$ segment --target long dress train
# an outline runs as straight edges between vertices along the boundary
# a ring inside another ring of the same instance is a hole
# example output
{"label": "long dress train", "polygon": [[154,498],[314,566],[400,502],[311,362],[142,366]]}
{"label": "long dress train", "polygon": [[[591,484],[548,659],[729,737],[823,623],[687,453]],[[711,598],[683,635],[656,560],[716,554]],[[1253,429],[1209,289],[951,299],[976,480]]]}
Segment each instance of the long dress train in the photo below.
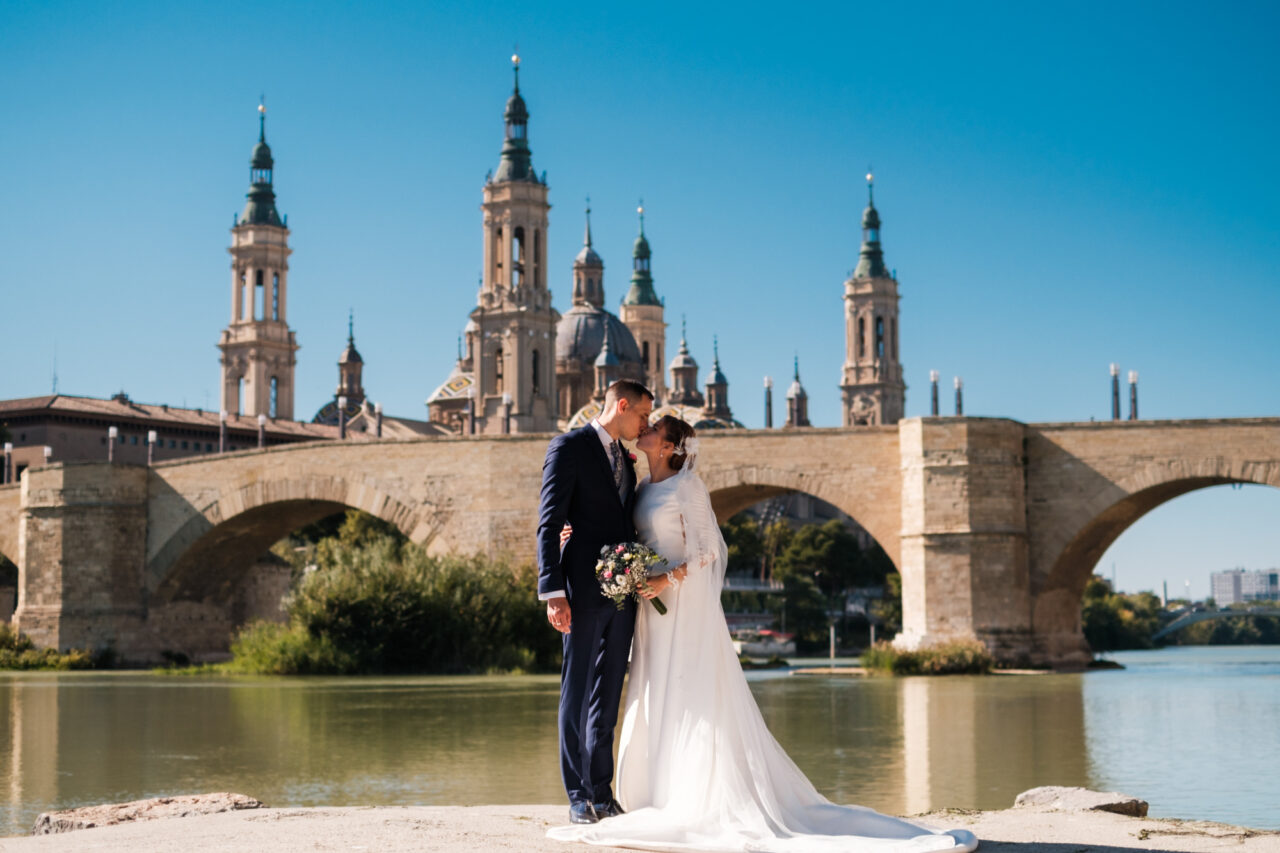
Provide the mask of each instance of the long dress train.
{"label": "long dress train", "polygon": [[794,851],[972,851],[978,842],[964,829],[942,833],[862,807],[832,804],[815,789],[769,732],[750,690],[732,645],[720,601],[726,555],[705,486],[692,471],[655,483],[642,483],[634,519],[639,537],[674,565],[687,560],[690,567],[686,581],[661,595],[669,613],[660,616],[647,602],[639,605],[618,763],[617,795],[627,813],[595,824],[556,827],[547,832],[552,838],[649,850],[790,853]]}

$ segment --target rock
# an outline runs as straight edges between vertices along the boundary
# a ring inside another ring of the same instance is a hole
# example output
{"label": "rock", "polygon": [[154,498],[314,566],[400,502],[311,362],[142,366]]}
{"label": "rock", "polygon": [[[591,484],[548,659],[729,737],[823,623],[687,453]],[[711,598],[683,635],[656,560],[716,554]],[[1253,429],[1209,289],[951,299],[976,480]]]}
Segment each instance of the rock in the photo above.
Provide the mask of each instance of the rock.
{"label": "rock", "polygon": [[43,813],[38,816],[31,834],[36,835],[59,833],[101,826],[163,818],[203,815],[239,810],[263,808],[264,804],[254,798],[234,793],[211,793],[207,794],[156,798],[117,804],[105,804]]}
{"label": "rock", "polygon": [[1015,801],[1014,808],[1027,808],[1051,811],[1104,811],[1132,817],[1147,817],[1149,803],[1125,794],[1112,792],[1099,792],[1080,787],[1046,786],[1031,789],[1019,794]]}

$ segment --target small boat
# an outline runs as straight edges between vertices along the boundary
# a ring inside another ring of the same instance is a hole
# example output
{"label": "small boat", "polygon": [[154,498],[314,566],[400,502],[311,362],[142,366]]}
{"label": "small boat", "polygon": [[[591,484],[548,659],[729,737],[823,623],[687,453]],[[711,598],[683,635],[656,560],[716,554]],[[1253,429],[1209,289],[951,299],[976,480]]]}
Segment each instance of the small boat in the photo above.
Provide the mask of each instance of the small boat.
{"label": "small boat", "polygon": [[793,634],[786,634],[768,629],[746,630],[734,632],[733,641],[735,651],[740,655],[744,654],[753,657],[771,657],[777,655],[795,655],[796,645]]}

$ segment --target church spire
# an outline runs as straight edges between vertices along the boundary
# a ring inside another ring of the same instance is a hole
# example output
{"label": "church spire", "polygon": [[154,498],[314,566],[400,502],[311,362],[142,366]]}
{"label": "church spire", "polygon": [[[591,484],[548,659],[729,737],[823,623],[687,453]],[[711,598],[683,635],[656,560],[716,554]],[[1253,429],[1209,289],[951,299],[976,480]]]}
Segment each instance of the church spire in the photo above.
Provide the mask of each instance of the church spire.
{"label": "church spire", "polygon": [[874,204],[873,190],[874,186],[874,175],[869,170],[866,176],[868,191],[868,204],[863,213],[862,222],[862,243],[859,261],[854,273],[854,278],[888,278],[890,275],[884,263],[880,239],[881,220]]}
{"label": "church spire", "polygon": [[260,121],[260,133],[258,142],[254,146],[251,157],[251,183],[249,191],[246,195],[248,200],[244,209],[236,224],[264,224],[282,226],[283,222],[276,209],[273,185],[273,156],[265,138],[265,98],[258,105]]}
{"label": "church spire", "polygon": [[573,262],[573,304],[578,305],[589,305],[599,308],[604,305],[604,294],[603,285],[604,263],[602,257],[593,249],[590,221],[590,201],[588,196],[585,211],[584,245]]}
{"label": "church spire", "polygon": [[640,305],[661,306],[662,302],[657,296],[654,289],[650,266],[651,260],[651,249],[644,231],[644,208],[642,202],[637,209],[639,220],[639,233],[633,246],[633,270],[630,287],[623,300],[623,305]]}
{"label": "church spire", "polygon": [[513,93],[508,99],[504,113],[505,135],[499,167],[491,180],[495,182],[524,181],[539,183],[531,164],[531,151],[528,144],[527,134],[529,114],[526,104],[519,90],[519,68],[521,60],[518,54],[513,54],[511,58],[514,77]]}

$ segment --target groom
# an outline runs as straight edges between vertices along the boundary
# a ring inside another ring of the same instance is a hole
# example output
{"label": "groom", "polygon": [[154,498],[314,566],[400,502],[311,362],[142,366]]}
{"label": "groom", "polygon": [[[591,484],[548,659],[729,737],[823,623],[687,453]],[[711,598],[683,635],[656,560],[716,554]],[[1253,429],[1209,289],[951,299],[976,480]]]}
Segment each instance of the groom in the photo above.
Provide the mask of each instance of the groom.
{"label": "groom", "polygon": [[[622,813],[612,791],[614,734],[635,619],[635,602],[629,600],[621,611],[601,593],[593,570],[603,547],[634,540],[632,517],[636,480],[633,461],[619,440],[635,440],[651,415],[654,395],[640,383],[622,379],[607,388],[603,412],[588,425],[552,439],[544,462],[538,533],[539,599],[546,601],[548,621],[564,635],[559,725],[562,777],[570,802],[570,820],[574,823],[590,823]],[[572,526],[572,536],[561,551],[559,536],[566,522]]]}

